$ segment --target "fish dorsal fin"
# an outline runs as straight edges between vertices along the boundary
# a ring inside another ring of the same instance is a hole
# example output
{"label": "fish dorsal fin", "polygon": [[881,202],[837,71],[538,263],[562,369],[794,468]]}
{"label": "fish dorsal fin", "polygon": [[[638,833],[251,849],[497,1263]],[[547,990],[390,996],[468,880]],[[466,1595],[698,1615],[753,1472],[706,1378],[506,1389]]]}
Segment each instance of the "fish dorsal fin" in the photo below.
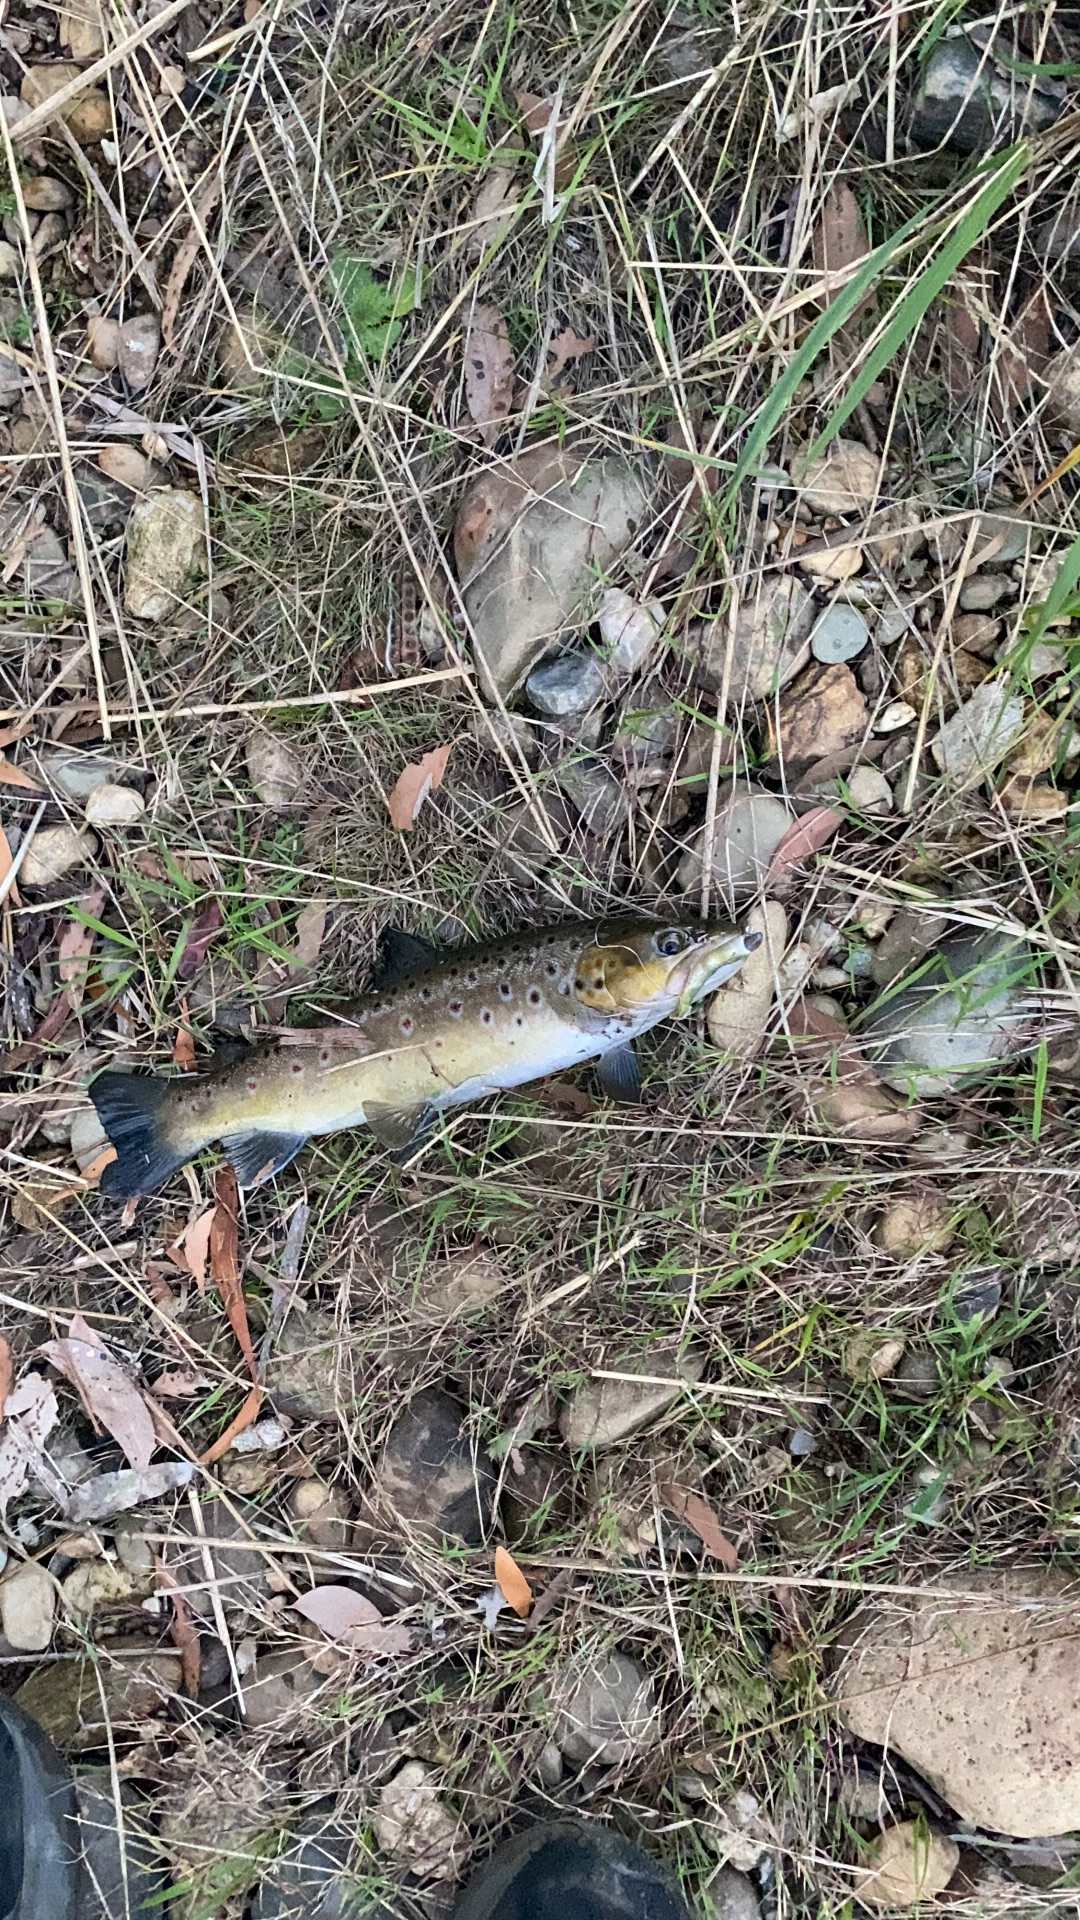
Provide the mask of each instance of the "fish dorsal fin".
{"label": "fish dorsal fin", "polygon": [[617,1004],[611,992],[608,977],[609,970],[615,962],[619,950],[611,947],[593,946],[583,950],[577,965],[574,984],[576,997],[583,1005],[600,1012],[617,1012]]}
{"label": "fish dorsal fin", "polygon": [[394,926],[388,926],[381,934],[379,944],[379,956],[373,975],[374,986],[378,989],[385,989],[416,973],[430,971],[442,959],[438,949],[423,939]]}

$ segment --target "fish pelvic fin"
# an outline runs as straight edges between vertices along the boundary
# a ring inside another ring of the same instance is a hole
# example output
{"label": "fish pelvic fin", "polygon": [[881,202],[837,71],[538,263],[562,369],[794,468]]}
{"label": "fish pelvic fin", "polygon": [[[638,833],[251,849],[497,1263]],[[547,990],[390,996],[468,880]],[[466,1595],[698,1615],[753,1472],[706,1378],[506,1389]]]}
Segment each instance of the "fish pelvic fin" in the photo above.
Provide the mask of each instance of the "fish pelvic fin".
{"label": "fish pelvic fin", "polygon": [[243,1188],[259,1186],[288,1164],[307,1142],[308,1135],[254,1130],[222,1136],[222,1145],[236,1172],[239,1185]]}
{"label": "fish pelvic fin", "polygon": [[99,1074],[89,1087],[90,1096],[104,1129],[118,1157],[102,1171],[100,1189],[109,1196],[125,1199],[154,1192],[199,1149],[189,1146],[177,1147],[169,1138],[165,1127],[170,1081],[151,1076],[110,1070]]}

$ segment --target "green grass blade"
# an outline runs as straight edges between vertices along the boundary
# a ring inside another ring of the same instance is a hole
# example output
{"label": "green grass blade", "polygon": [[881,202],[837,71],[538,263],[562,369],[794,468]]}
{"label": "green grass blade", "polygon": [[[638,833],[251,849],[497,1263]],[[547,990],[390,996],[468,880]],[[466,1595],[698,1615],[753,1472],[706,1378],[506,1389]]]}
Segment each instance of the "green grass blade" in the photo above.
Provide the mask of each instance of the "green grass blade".
{"label": "green grass blade", "polygon": [[888,364],[919,325],[934,300],[942,292],[961,261],[982,236],[991,219],[1025,172],[1030,158],[1029,144],[1021,141],[1001,157],[1001,162],[932,260],[926,266],[898,304],[880,341],[868,354],[849,390],[810,449],[809,458],[817,457],[834,438]]}
{"label": "green grass blade", "polygon": [[1053,586],[1045,601],[1032,610],[1032,618],[1022,646],[1026,655],[1041,638],[1048,628],[1064,615],[1071,612],[1080,592],[1080,535],[1071,544],[1062,561]]}

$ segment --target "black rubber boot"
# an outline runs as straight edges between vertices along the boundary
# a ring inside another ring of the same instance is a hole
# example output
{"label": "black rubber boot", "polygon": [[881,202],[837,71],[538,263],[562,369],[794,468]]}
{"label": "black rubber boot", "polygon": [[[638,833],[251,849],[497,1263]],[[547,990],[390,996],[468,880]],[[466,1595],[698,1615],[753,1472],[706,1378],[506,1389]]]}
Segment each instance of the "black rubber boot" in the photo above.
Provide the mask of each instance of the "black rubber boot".
{"label": "black rubber boot", "polygon": [[572,1820],[540,1824],[509,1839],[481,1866],[461,1892],[454,1911],[454,1920],[689,1920],[689,1913],[672,1879],[647,1854],[613,1830]]}
{"label": "black rubber boot", "polygon": [[0,1698],[0,1920],[75,1920],[79,1868],[71,1845],[77,1808],[71,1774],[54,1746],[37,1724],[9,1701]]}

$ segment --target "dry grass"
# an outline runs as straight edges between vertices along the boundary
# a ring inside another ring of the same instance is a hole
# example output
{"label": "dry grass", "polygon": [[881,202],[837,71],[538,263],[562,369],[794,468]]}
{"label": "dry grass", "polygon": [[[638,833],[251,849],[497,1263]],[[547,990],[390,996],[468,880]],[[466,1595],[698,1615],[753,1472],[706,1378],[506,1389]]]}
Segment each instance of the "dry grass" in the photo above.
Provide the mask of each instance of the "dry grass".
{"label": "dry grass", "polygon": [[[181,10],[135,52],[131,17],[117,10],[110,82],[124,108],[124,182],[51,126],[18,180],[47,163],[77,185],[83,270],[56,256],[18,290],[36,444],[8,448],[12,500],[70,528],[73,478],[99,448],[161,435],[170,478],[204,500],[214,593],[155,631],[124,616],[122,536],[82,519],[88,615],[62,618],[9,588],[0,654],[0,705],[36,723],[30,746],[106,740],[149,780],[145,821],[102,840],[94,875],[108,888],[91,997],[54,1051],[9,1081],[4,1201],[44,1191],[41,1231],[12,1215],[0,1270],[6,1330],[22,1353],[75,1305],[146,1374],[196,1363],[207,1385],[171,1410],[187,1448],[210,1444],[248,1386],[219,1307],[168,1272],[164,1249],[211,1197],[205,1169],[128,1221],[74,1181],[38,1124],[80,1103],[88,1071],[115,1055],[167,1061],[181,1021],[210,1043],[222,1024],[311,1019],[357,992],[388,922],[449,939],[674,896],[676,860],[730,765],[744,777],[762,758],[755,715],[729,713],[732,736],[708,752],[715,711],[676,643],[692,618],[726,615],[790,562],[797,519],[774,508],[768,476],[821,433],[980,184],[954,155],[909,153],[904,118],[916,65],[955,9],[791,7],[713,8],[374,8],[345,4],[270,5],[253,21]],[[809,1098],[811,1070],[784,1033],[753,1068],[724,1067],[699,1030],[659,1035],[648,1050],[648,1112],[572,1115],[529,1098],[462,1118],[405,1176],[357,1136],[325,1140],[244,1207],[245,1284],[255,1325],[270,1324],[292,1210],[310,1207],[284,1324],[327,1316],[335,1418],[293,1427],[287,1452],[198,1478],[203,1525],[223,1482],[275,1578],[197,1600],[229,1645],[219,1691],[161,1721],[155,1763],[174,1800],[221,1770],[255,1780],[257,1853],[327,1790],[359,1840],[362,1884],[409,1909],[370,1827],[379,1746],[426,1761],[478,1852],[523,1814],[570,1803],[648,1830],[706,1916],[735,1790],[760,1801],[768,1912],[841,1920],[862,1835],[843,1784],[875,1764],[842,1741],[825,1694],[829,1648],[856,1598],[979,1567],[1076,1560],[1075,1303],[1065,1279],[1031,1262],[1026,1236],[1052,1195],[1066,1221],[1075,1209],[1075,825],[1018,826],[984,785],[961,795],[919,775],[905,816],[849,823],[792,884],[793,929],[825,915],[855,947],[867,909],[907,907],[1029,927],[1052,992],[1047,1046],[936,1110],[914,1150],[861,1150],[822,1133]],[[688,438],[707,448],[684,487],[690,566],[665,573],[674,487],[658,483],[650,581],[672,609],[661,679],[683,714],[682,744],[661,785],[637,793],[628,834],[607,844],[550,814],[559,856],[539,873],[506,864],[505,832],[526,799],[543,822],[557,789],[492,738],[473,678],[448,539],[463,482],[522,443],[586,439],[655,463]],[[567,1498],[520,1550],[536,1589],[566,1583],[542,1625],[480,1633],[475,1602],[491,1584],[491,1556],[376,1532],[343,1562],[402,1608],[418,1645],[400,1664],[330,1672],[314,1699],[244,1733],[226,1715],[252,1650],[296,1645],[287,1599],[308,1584],[284,1503],[299,1455],[362,1502],[387,1429],[414,1387],[448,1384],[465,1402],[478,1446],[511,1433],[531,1395],[564,1395],[599,1367],[667,1368],[673,1338],[701,1348],[707,1371],[653,1432],[590,1469],[546,1433],[533,1453],[567,1478]],[[951,695],[948,623],[982,504],[1034,495],[1066,450],[1042,406],[1030,314],[1044,297],[1042,353],[1077,338],[1077,281],[1035,249],[1033,235],[1077,196],[1075,114],[1037,140],[1018,181],[848,424],[929,524],[951,517],[923,576],[924,736]],[[662,1697],[664,1740],[646,1757],[552,1785],[540,1762],[564,1676],[615,1645],[638,1655]],[[859,326],[832,341],[788,400],[749,478],[739,455],[823,307],[815,233],[836,182],[853,188],[872,246],[913,222]],[[128,315],[165,290],[179,248],[189,255],[173,338],[141,400],[82,373],[88,275],[103,310]],[[506,314],[521,387],[495,452],[481,448],[463,402],[462,333],[477,298]],[[82,897],[85,882],[5,910],[11,1044],[42,1011],[55,983],[54,932]],[[426,1325],[419,1309],[429,1268],[479,1241],[504,1264],[508,1288],[479,1320]],[[884,1205],[915,1180],[946,1187],[957,1233],[950,1253],[894,1260],[871,1237]],[[934,1355],[938,1378],[925,1397],[846,1376],[846,1343],[867,1324]],[[663,1510],[659,1486],[675,1472],[701,1488],[742,1557],[733,1577],[700,1560]],[[425,672],[401,654],[401,585],[412,579],[433,617],[445,598],[443,678],[362,698],[356,689]],[[412,309],[351,343],[332,269],[347,253],[408,295]],[[563,99],[562,209],[548,224],[515,91]],[[453,738],[451,775],[408,839],[390,831],[384,799],[404,761]],[[274,814],[254,797],[244,755],[254,726],[288,740],[307,771],[304,803]],[[1038,545],[1061,556],[1080,531],[1074,474],[1038,494]],[[247,435],[275,427],[322,437],[306,471],[260,472]],[[955,1904],[966,1920],[1060,1911],[1052,1894],[1014,1883]],[[269,318],[245,380],[222,367],[222,338],[258,289]],[[318,899],[332,908],[316,968],[296,982],[286,968],[298,913]],[[473,207],[491,168],[516,163],[506,232],[484,244]],[[565,325],[597,344],[561,390],[544,391],[546,348]],[[211,902],[224,913],[209,966],[183,981],[179,957]],[[992,1270],[1004,1300],[991,1322],[963,1322],[955,1300]],[[251,1834],[232,1844],[236,1885],[196,1911],[240,1914]],[[1046,9],[1039,57],[1060,60],[1066,9]],[[155,1521],[164,1545],[201,1523],[184,1503]],[[920,1805],[920,1783],[888,1776],[891,1805]],[[172,104],[160,81],[180,60],[187,86]],[[5,788],[9,820],[25,823],[30,803]],[[792,1460],[793,1429],[813,1435],[810,1457]],[[877,707],[896,696],[882,653]]]}

